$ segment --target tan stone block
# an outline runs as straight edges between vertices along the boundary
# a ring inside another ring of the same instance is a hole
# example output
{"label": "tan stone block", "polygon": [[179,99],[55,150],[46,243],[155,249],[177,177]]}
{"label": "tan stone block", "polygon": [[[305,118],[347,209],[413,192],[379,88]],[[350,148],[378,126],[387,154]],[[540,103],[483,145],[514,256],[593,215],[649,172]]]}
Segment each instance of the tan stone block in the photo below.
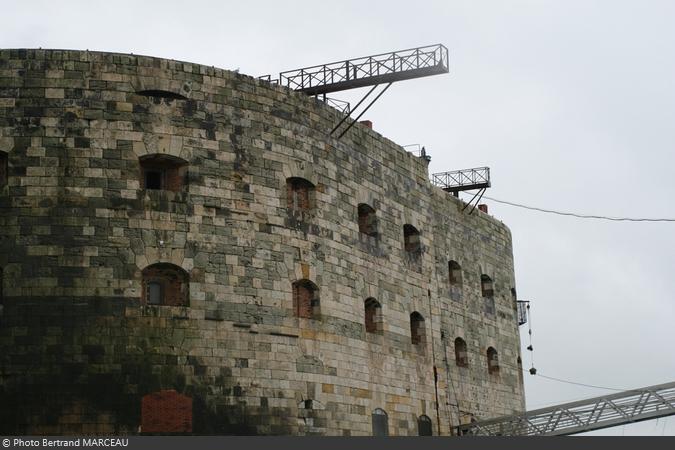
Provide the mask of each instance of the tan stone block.
{"label": "tan stone block", "polygon": [[350,395],[354,397],[361,398],[372,398],[371,391],[367,389],[353,388],[352,388],[350,392]]}
{"label": "tan stone block", "polygon": [[49,69],[45,71],[45,77],[49,79],[53,79],[62,78],[64,77],[64,70],[56,69]]}
{"label": "tan stone block", "polygon": [[133,105],[132,103],[124,102],[117,102],[116,104],[116,108],[118,111],[127,112],[132,112],[133,110]]}
{"label": "tan stone block", "polygon": [[45,89],[45,98],[59,99],[63,99],[64,97],[64,89],[52,88],[49,88]]}
{"label": "tan stone block", "polygon": [[302,329],[300,332],[301,337],[307,339],[315,339],[317,335],[317,332],[313,331],[314,330]]}
{"label": "tan stone block", "polygon": [[59,246],[37,245],[27,246],[27,254],[33,256],[58,256],[63,254],[63,248]]}

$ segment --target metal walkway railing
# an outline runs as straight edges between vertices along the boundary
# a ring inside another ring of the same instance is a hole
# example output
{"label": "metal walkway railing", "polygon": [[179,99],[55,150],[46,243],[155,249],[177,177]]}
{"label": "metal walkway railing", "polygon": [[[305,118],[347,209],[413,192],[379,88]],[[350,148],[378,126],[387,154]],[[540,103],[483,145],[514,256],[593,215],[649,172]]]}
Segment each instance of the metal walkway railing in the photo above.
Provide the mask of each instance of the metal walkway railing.
{"label": "metal walkway railing", "polygon": [[431,181],[432,184],[448,192],[456,192],[460,191],[486,188],[490,187],[490,171],[488,167],[475,168],[452,171],[432,174]]}
{"label": "metal walkway railing", "polygon": [[636,422],[668,416],[675,415],[675,382],[667,383],[574,402],[526,412],[522,414],[509,416],[462,425],[457,428],[460,435],[504,436],[569,435]]}
{"label": "metal walkway railing", "polygon": [[360,87],[369,86],[432,75],[448,73],[448,51],[445,46],[438,44],[429,46],[364,57],[288,71],[279,73],[279,80],[272,80],[270,76],[259,77],[310,95],[316,95]]}

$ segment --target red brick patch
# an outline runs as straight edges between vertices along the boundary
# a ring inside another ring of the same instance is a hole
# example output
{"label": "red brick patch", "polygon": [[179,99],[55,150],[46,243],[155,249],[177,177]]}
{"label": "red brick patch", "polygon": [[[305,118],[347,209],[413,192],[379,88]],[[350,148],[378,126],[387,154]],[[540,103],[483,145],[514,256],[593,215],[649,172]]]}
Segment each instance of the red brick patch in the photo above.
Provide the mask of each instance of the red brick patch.
{"label": "red brick patch", "polygon": [[173,390],[163,390],[157,392],[145,395],[142,399],[141,430],[144,433],[187,433],[192,432],[192,399]]}

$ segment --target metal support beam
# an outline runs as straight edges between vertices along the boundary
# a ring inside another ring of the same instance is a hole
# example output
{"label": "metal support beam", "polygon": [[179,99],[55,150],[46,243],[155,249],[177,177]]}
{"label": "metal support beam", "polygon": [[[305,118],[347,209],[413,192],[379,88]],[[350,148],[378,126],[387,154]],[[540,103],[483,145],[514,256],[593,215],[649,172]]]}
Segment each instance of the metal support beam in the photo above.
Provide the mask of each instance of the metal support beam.
{"label": "metal support beam", "polygon": [[[487,188],[483,188],[474,194],[474,195],[468,203],[467,202],[463,208],[462,207],[462,212],[466,210],[466,208],[470,205],[472,205],[472,207],[469,213],[469,214],[473,214],[472,213],[475,208],[475,207],[481,199],[486,189]],[[478,195],[478,200],[476,200],[474,205],[474,200],[475,200]]]}
{"label": "metal support beam", "polygon": [[337,138],[338,140],[355,124],[380,97],[392,84],[390,81],[385,87],[368,105],[349,125]]}
{"label": "metal support beam", "polygon": [[347,113],[330,132],[331,136],[349,117],[351,112],[357,109],[366,99],[377,87],[377,85],[374,85],[368,92],[356,105],[356,106]]}
{"label": "metal support beam", "polygon": [[675,382],[667,383],[574,402],[531,411],[520,414],[471,423],[457,427],[460,435],[504,436],[569,435],[673,415],[675,415]]}
{"label": "metal support beam", "polygon": [[[469,213],[470,214],[472,214],[475,208],[480,202],[486,190],[486,188],[482,188],[479,192],[480,195],[473,205]],[[475,196],[474,197],[475,199]]]}

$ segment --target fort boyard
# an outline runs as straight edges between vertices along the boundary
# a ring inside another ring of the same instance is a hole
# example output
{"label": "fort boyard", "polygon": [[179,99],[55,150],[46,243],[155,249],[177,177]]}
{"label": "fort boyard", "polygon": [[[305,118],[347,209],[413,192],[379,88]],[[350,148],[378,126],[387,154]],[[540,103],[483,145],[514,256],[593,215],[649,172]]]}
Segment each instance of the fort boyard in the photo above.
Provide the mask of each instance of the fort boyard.
{"label": "fort boyard", "polygon": [[452,435],[459,424],[525,410],[510,230],[483,211],[463,211],[464,203],[428,182],[428,159],[413,155],[360,122],[339,140],[329,134],[343,114],[312,97],[238,73],[185,62],[124,54],[52,50],[0,50],[0,435],[145,434],[334,435]]}

